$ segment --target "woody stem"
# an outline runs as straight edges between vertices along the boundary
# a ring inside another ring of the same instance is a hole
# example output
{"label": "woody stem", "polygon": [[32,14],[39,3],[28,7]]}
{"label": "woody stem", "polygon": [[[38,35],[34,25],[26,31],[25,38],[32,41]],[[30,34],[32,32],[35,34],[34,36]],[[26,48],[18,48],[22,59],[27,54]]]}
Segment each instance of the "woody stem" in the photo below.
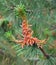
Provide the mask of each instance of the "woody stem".
{"label": "woody stem", "polygon": [[48,60],[50,56],[45,52],[43,48],[39,47],[39,48],[43,54]]}

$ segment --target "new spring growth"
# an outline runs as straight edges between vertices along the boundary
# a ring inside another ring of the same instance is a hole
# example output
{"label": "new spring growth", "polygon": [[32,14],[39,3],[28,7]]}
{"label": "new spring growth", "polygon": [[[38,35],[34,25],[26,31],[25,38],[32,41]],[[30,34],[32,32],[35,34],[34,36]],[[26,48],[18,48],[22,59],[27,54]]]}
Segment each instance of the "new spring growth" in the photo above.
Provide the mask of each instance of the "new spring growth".
{"label": "new spring growth", "polygon": [[25,7],[21,2],[20,5],[17,5],[14,10],[16,15],[17,16],[21,16],[19,17],[26,16],[26,8]]}
{"label": "new spring growth", "polygon": [[15,38],[12,33],[12,31],[9,31],[5,32],[4,36],[10,40],[10,41],[14,41],[15,39]]}
{"label": "new spring growth", "polygon": [[29,23],[28,25],[28,20],[27,19],[25,10],[26,10],[24,5],[22,4],[19,5],[15,7],[15,11],[18,15],[19,16],[22,18],[22,32],[23,36],[22,40],[15,40],[15,42],[21,44],[22,45],[22,49],[25,45],[29,46],[30,45],[31,46],[35,44],[39,47],[41,47],[45,44],[47,39],[41,40],[37,39],[39,38],[33,37],[33,33],[34,33],[30,27]]}

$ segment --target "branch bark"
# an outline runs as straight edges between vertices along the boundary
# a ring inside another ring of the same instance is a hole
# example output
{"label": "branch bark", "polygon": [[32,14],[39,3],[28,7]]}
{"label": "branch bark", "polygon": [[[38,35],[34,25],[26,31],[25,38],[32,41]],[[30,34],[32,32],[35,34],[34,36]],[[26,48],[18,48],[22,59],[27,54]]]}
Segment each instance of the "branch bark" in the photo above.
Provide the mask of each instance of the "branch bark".
{"label": "branch bark", "polygon": [[43,48],[39,47],[39,48],[43,54],[48,60],[50,56],[48,56],[50,55],[46,53]]}

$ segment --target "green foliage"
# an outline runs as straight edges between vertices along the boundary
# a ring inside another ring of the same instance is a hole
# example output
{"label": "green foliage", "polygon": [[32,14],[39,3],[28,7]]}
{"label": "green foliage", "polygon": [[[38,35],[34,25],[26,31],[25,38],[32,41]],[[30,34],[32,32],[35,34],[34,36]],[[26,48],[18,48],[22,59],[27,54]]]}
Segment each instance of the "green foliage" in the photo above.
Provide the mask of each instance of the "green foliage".
{"label": "green foliage", "polygon": [[48,59],[41,60],[36,64],[41,65],[55,65],[56,63],[55,61],[56,59],[52,57],[51,57]]}
{"label": "green foliage", "polygon": [[[29,65],[37,60],[37,65],[56,65],[56,56],[55,58],[56,54],[56,49],[55,45],[56,43],[52,43],[56,40],[56,36],[54,35],[53,37],[52,32],[56,32],[56,0],[0,0],[0,15],[4,16],[4,18],[2,19],[0,19],[0,49],[2,49],[2,51],[3,51],[5,55],[0,55],[0,64],[3,65]],[[21,35],[19,36],[23,37],[22,32],[21,25],[20,27],[21,23],[21,19],[19,18],[21,16],[26,14],[26,8],[29,10],[27,10],[28,12],[27,17],[30,25],[31,23],[32,27],[31,27],[34,33],[33,32],[33,36],[38,38],[41,39],[45,39],[48,34],[48,40],[46,44],[46,45],[43,46],[43,48],[47,54],[48,53],[50,56],[50,58],[48,59],[45,58],[43,54],[38,48],[31,46],[27,47],[29,46],[26,47],[26,46],[23,48],[21,48],[21,45],[17,44],[16,45],[13,41],[12,43],[12,40],[17,39],[19,40],[20,38],[16,36]],[[7,25],[11,20],[12,22],[12,27],[10,30],[7,26]],[[25,63],[24,59],[25,60],[24,58],[28,59],[27,60]],[[22,13],[19,13],[21,9]],[[16,12],[16,16],[15,14]],[[19,17],[17,17],[18,15]]]}
{"label": "green foliage", "polygon": [[12,32],[10,31],[6,32],[5,31],[5,36],[8,38],[10,38],[12,34]]}
{"label": "green foliage", "polygon": [[0,18],[0,25],[1,27],[4,23],[4,27],[5,26],[9,23],[7,19],[6,18],[2,18],[1,20]]}
{"label": "green foliage", "polygon": [[36,45],[32,46],[26,46],[23,48],[18,44],[19,45],[14,45],[13,47],[16,51],[17,52],[17,56],[20,56],[22,54],[26,59],[29,58],[27,59],[32,58],[33,59],[38,57],[41,56],[42,57],[43,56],[41,51],[38,49]]}
{"label": "green foliage", "polygon": [[26,12],[26,10],[25,6],[21,3],[15,7],[15,12],[16,16],[25,16]]}

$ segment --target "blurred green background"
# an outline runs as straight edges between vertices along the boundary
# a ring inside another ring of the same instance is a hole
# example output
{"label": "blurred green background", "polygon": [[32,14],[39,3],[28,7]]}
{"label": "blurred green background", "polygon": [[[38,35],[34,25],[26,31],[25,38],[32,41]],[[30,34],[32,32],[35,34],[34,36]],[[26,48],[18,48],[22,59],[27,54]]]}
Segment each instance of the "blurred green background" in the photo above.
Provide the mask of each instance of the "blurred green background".
{"label": "blurred green background", "polygon": [[[2,22],[1,21],[1,17],[3,17],[8,20],[10,21],[8,22],[12,22],[12,28],[9,29],[12,33],[15,38],[18,39],[17,35],[19,34],[22,35],[21,32],[21,26],[20,26],[22,22],[21,18],[16,16],[15,17],[14,8],[15,6],[21,4],[19,3],[23,3],[25,6],[27,10],[27,17],[30,25],[31,23],[32,25],[32,29],[34,32],[33,36],[38,38],[41,39],[45,39],[48,35],[49,39],[47,42],[48,43],[45,47],[44,45],[44,49],[47,50],[45,51],[52,55],[56,57],[56,0],[0,0],[0,65],[38,65],[36,61],[31,60],[31,61],[26,59],[22,56],[17,56],[16,50],[12,47],[15,45],[15,46],[17,45],[13,42],[9,41],[9,39],[8,39],[4,36],[5,30],[8,30],[5,23],[5,25],[1,25],[4,23]],[[39,65],[55,65],[55,64],[50,63],[52,64],[48,64],[46,63],[47,64],[43,63],[45,62],[44,60],[42,64],[42,60]]]}

